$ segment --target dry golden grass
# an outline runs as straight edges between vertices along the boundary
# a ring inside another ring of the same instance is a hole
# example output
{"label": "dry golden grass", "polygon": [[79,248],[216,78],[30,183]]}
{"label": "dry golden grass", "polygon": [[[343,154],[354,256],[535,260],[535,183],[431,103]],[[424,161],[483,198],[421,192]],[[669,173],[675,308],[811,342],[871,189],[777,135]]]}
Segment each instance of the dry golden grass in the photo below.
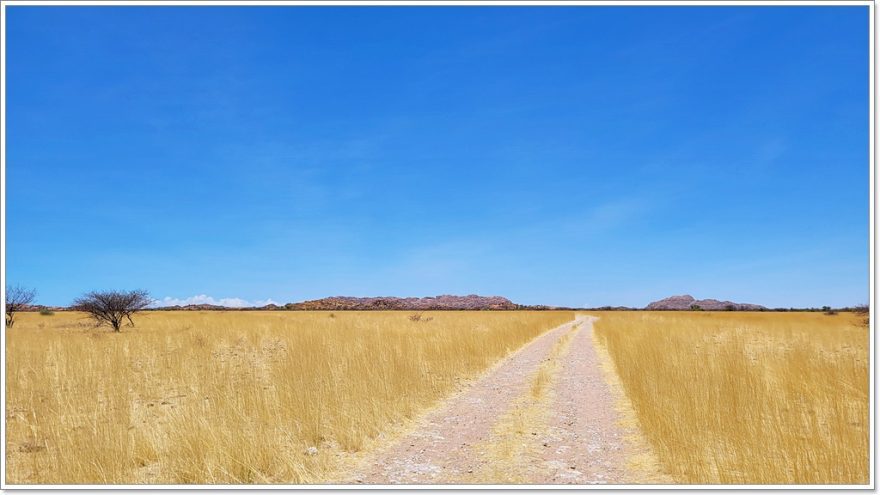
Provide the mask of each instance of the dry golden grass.
{"label": "dry golden grass", "polygon": [[15,327],[7,331],[7,480],[11,483],[307,483],[328,481],[350,453],[362,449],[396,424],[403,423],[454,390],[457,382],[473,376],[540,334],[573,318],[570,312],[435,312],[431,321],[410,321],[406,312],[152,312],[136,318],[137,327],[118,334],[94,328],[78,313],[59,313],[53,316],[21,313]]}
{"label": "dry golden grass", "polygon": [[818,313],[708,313],[696,312],[628,313],[610,312],[601,314],[596,326],[598,340],[607,347],[643,430],[667,471],[682,483],[789,484],[867,484],[869,471],[868,368],[868,331],[857,316],[846,314],[828,316]]}

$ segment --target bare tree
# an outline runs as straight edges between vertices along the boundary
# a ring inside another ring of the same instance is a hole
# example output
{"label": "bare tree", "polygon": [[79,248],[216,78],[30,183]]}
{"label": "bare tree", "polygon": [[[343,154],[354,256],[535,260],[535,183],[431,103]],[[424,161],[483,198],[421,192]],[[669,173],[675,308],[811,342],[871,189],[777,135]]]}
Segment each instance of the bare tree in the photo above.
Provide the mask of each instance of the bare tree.
{"label": "bare tree", "polygon": [[131,315],[148,307],[152,302],[147,291],[143,290],[134,290],[132,291],[108,291],[102,292],[92,291],[76,299],[73,304],[74,309],[88,313],[95,321],[97,325],[107,324],[111,326],[115,332],[119,332],[124,320],[128,320],[130,326],[134,326]]}
{"label": "bare tree", "polygon": [[18,286],[7,287],[5,297],[5,319],[7,327],[12,327],[14,323],[14,319],[15,313],[20,311],[31,304],[34,300],[36,295],[36,291],[32,289],[28,289]]}

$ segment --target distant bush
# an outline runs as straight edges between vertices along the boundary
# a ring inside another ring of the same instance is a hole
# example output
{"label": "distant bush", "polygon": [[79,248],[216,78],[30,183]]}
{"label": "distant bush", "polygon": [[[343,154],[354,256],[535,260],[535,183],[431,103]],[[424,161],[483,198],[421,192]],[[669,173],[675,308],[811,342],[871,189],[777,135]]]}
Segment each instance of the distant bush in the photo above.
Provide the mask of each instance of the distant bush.
{"label": "distant bush", "polygon": [[426,322],[433,320],[433,317],[424,317],[422,313],[415,313],[417,314],[412,314],[408,317],[410,321],[419,322],[419,321]]}
{"label": "distant bush", "polygon": [[43,316],[50,316],[54,315],[54,312],[52,310],[43,308],[39,312],[39,314]]}
{"label": "distant bush", "polygon": [[832,315],[836,315],[838,311],[836,311],[829,306],[823,306],[822,309],[823,313],[830,316]]}
{"label": "distant bush", "polygon": [[695,311],[702,311],[703,309],[702,307],[696,304],[693,304],[690,306],[690,310]]}

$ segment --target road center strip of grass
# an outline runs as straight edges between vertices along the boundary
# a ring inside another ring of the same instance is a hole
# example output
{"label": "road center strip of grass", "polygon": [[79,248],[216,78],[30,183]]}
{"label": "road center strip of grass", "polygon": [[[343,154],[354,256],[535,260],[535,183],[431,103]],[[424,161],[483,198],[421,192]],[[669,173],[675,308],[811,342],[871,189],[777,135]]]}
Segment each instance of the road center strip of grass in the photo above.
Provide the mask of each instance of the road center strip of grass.
{"label": "road center strip of grass", "polygon": [[581,323],[576,321],[570,330],[559,338],[531,378],[527,391],[512,404],[510,411],[499,419],[493,427],[490,439],[486,442],[472,446],[472,455],[480,455],[485,462],[480,470],[466,476],[461,483],[528,483],[536,471],[541,469],[540,453],[542,446],[540,439],[546,437],[548,430],[548,418],[552,396],[552,391],[561,367],[561,362],[570,350],[572,340],[580,329]]}

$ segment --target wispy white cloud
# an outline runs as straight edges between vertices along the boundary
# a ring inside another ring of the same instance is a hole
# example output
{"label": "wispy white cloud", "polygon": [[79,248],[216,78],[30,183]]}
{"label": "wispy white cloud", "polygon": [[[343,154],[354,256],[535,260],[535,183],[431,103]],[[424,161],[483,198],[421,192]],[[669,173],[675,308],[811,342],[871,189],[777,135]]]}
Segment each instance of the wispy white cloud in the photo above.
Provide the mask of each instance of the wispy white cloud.
{"label": "wispy white cloud", "polygon": [[664,206],[664,200],[656,198],[646,194],[641,197],[622,197],[586,205],[577,211],[545,222],[530,229],[529,234],[533,237],[541,236],[546,239],[555,239],[559,241],[572,236],[579,237],[586,235],[593,236],[603,234],[613,230],[632,226],[644,220]]}
{"label": "wispy white cloud", "polygon": [[605,229],[620,226],[638,217],[642,214],[650,210],[651,202],[646,199],[628,198],[621,198],[596,205],[587,212],[586,219],[586,223],[596,229]]}
{"label": "wispy white cloud", "polygon": [[755,164],[759,166],[767,166],[775,164],[779,159],[785,155],[789,148],[789,147],[786,141],[780,138],[774,138],[763,143],[757,147],[754,159]]}
{"label": "wispy white cloud", "polygon": [[484,262],[486,257],[492,251],[488,245],[476,239],[456,239],[432,245],[423,245],[414,247],[400,255],[391,266],[390,272],[392,276],[425,282],[430,281],[451,281],[460,279],[470,273]]}
{"label": "wispy white cloud", "polygon": [[239,298],[222,298],[216,299],[205,294],[201,294],[182,299],[178,298],[166,297],[162,299],[154,299],[152,305],[154,307],[183,306],[197,304],[205,304],[222,306],[235,308],[250,307],[258,307],[270,304],[274,304],[278,305],[279,303],[271,299],[249,301]]}

